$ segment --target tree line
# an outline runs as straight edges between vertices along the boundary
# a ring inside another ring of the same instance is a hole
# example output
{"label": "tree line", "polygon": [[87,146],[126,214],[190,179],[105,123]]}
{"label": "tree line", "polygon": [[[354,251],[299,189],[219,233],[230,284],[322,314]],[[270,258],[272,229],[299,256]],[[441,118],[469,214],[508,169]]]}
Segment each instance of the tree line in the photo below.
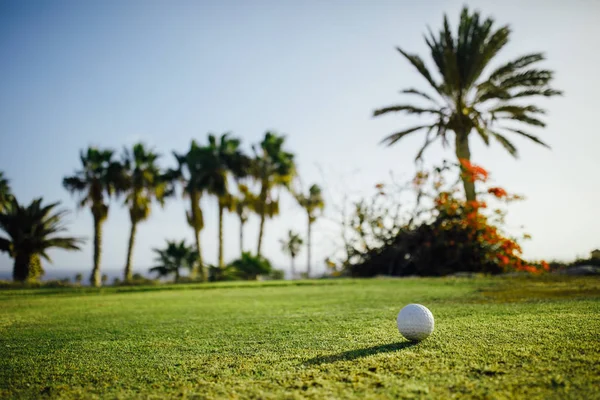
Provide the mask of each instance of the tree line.
{"label": "tree line", "polygon": [[[151,270],[158,273],[174,273],[179,277],[179,267],[189,267],[191,279],[208,280],[208,265],[203,258],[200,234],[204,227],[204,210],[200,203],[204,195],[216,198],[218,217],[218,269],[225,270],[223,218],[226,212],[236,213],[240,223],[240,260],[244,255],[244,228],[250,213],[255,213],[260,221],[255,256],[261,258],[266,220],[279,215],[279,188],[290,192],[307,214],[308,236],[307,275],[311,272],[310,236],[312,227],[325,205],[320,187],[315,184],[305,193],[298,189],[295,155],[285,149],[285,136],[267,131],[262,140],[252,147],[252,154],[246,154],[241,147],[241,140],[227,133],[217,136],[209,134],[205,145],[192,140],[189,149],[182,153],[172,152],[177,165],[173,168],[163,168],[159,165],[160,153],[140,142],[118,155],[113,149],[90,147],[80,152],[80,167],[71,175],[64,177],[62,186],[76,197],[78,208],[89,208],[93,218],[93,265],[90,281],[93,286],[101,286],[102,231],[109,214],[109,201],[114,197],[122,199],[129,212],[130,220],[130,231],[123,271],[124,282],[133,280],[132,265],[137,231],[141,223],[149,219],[153,207],[176,197],[179,191],[188,204],[185,217],[195,237],[193,250],[184,242],[167,242],[166,249],[154,249],[159,265]],[[2,210],[0,225],[11,239],[0,239],[1,249],[7,251],[14,260],[13,279],[20,281],[38,277],[41,271],[40,256],[48,259],[45,250],[52,247],[78,251],[83,242],[82,238],[56,237],[66,229],[60,222],[66,210],[55,211],[58,202],[42,207],[42,199],[37,199],[28,207],[21,206],[10,192],[9,181],[0,174],[0,197]],[[24,233],[33,227],[36,231],[35,235]],[[293,241],[287,248],[297,245]],[[26,242],[18,242],[26,236]],[[290,254],[294,259],[297,251]]]}

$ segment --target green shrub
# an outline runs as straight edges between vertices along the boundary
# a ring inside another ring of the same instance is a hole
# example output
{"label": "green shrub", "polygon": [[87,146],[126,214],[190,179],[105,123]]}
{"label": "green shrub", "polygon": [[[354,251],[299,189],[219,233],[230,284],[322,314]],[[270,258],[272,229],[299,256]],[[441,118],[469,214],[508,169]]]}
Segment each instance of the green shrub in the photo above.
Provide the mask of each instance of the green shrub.
{"label": "green shrub", "polygon": [[283,270],[273,269],[269,275],[269,279],[274,280],[284,280],[285,278],[285,274]]}
{"label": "green shrub", "polygon": [[227,266],[223,272],[223,280],[257,280],[261,276],[268,276],[273,270],[272,266],[269,260],[261,256],[255,256],[247,252],[244,252],[241,258],[234,261]]}

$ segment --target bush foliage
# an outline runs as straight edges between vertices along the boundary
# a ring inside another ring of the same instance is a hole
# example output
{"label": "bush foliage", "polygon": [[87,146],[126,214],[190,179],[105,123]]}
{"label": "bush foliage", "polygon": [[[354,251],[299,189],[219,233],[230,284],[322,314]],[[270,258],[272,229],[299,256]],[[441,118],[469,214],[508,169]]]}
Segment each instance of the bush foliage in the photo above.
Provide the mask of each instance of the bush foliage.
{"label": "bush foliage", "polygon": [[[503,230],[506,212],[503,208],[507,203],[523,199],[507,192],[504,188],[488,185],[488,171],[465,160],[458,164],[446,163],[429,171],[420,171],[410,183],[405,186],[376,184],[377,192],[372,199],[355,202],[352,214],[344,220],[344,254],[336,264],[329,259],[328,265],[337,272],[341,271],[347,275],[364,277],[380,275],[404,276],[409,275],[438,276],[461,272],[477,272],[493,274],[515,271],[538,273],[548,270],[548,263],[528,263],[523,258],[519,238],[512,237]],[[464,201],[457,186],[461,181],[451,182],[447,179],[458,168],[461,176],[478,184],[478,201]],[[410,202],[403,195],[408,190],[412,194]],[[521,239],[527,239],[529,235],[522,235]]]}

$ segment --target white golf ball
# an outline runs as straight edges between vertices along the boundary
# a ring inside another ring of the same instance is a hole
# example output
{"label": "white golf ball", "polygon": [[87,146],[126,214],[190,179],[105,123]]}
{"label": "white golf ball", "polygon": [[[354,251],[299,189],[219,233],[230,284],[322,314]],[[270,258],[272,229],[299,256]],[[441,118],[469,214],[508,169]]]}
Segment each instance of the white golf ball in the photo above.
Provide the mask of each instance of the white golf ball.
{"label": "white golf ball", "polygon": [[418,304],[409,304],[401,309],[397,317],[397,324],[399,332],[407,339],[413,341],[420,341],[428,337],[434,331],[434,318],[429,309],[422,305]]}

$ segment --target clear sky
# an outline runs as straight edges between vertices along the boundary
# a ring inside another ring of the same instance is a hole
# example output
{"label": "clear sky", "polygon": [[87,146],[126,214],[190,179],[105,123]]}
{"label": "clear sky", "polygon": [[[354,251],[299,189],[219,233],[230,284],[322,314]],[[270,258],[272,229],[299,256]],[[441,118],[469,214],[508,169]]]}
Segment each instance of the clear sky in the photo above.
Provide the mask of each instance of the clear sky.
{"label": "clear sky", "polygon": [[[141,139],[164,153],[163,166],[173,166],[172,150],[184,151],[193,137],[203,142],[208,132],[232,131],[248,144],[257,142],[268,128],[288,135],[289,149],[295,152],[304,184],[323,182],[321,168],[333,190],[367,191],[391,171],[409,178],[414,172],[413,158],[423,138],[418,135],[407,138],[391,149],[377,145],[383,136],[415,122],[403,116],[370,117],[375,108],[402,101],[399,89],[426,84],[394,49],[395,45],[427,56],[422,35],[428,25],[437,30],[446,11],[455,25],[463,1],[393,1],[389,0],[271,1],[13,1],[1,0],[0,9],[0,167],[10,179],[19,201],[28,202],[39,195],[73,209],[75,202],[61,186],[62,178],[79,167],[78,150],[92,144],[120,149]],[[473,160],[490,170],[496,183],[526,196],[528,200],[510,207],[509,226],[524,226],[534,239],[524,243],[526,257],[572,259],[600,246],[600,139],[597,114],[600,107],[600,52],[596,51],[600,32],[600,1],[541,0],[537,1],[468,1],[469,5],[513,28],[512,40],[498,58],[503,61],[529,52],[544,51],[548,59],[546,66],[557,71],[555,86],[565,91],[565,96],[546,101],[548,127],[540,133],[552,151],[515,137],[521,156],[516,161],[496,143],[487,148],[475,137],[472,141]],[[134,268],[143,269],[152,264],[151,247],[163,245],[164,239],[193,238],[184,218],[185,202],[177,200],[153,212],[152,219],[140,226],[134,258]],[[129,224],[127,211],[114,201],[104,231],[103,267],[114,269],[124,265]],[[280,266],[289,264],[277,241],[290,227],[305,233],[305,216],[289,197],[283,197],[281,218],[267,222],[264,253]],[[71,214],[70,233],[91,238],[82,253],[52,252],[55,267],[90,272],[92,219],[88,209]],[[202,235],[207,261],[216,262],[216,202],[206,200],[207,226]],[[333,249],[324,223],[316,227],[314,259],[318,265]],[[226,219],[226,259],[238,254],[238,223],[233,214]],[[256,248],[257,221],[252,219],[246,230],[246,247]],[[437,147],[425,155],[429,164],[453,155]],[[11,261],[0,254],[0,270],[11,270]],[[303,252],[298,263],[305,265]]]}

